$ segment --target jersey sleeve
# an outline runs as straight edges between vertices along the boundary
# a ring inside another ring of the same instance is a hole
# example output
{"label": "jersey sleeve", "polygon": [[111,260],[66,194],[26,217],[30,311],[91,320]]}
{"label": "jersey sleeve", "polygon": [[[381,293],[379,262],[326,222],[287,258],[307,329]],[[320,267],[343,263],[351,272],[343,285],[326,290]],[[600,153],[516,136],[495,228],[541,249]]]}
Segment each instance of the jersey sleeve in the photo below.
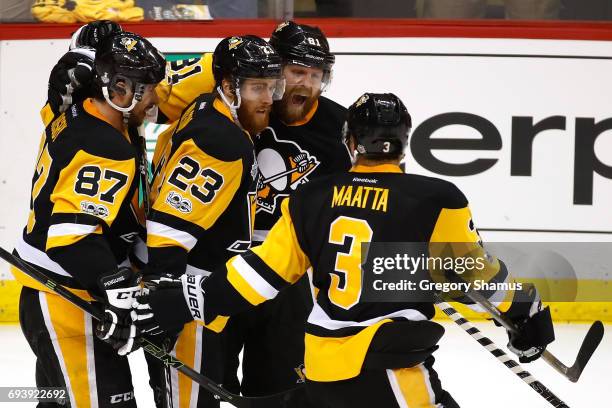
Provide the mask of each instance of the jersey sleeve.
{"label": "jersey sleeve", "polygon": [[[429,243],[429,254],[434,260],[431,264],[430,271],[433,281],[442,282],[460,280],[474,285],[478,280],[478,287],[493,287],[510,281],[511,277],[504,263],[486,251],[480,236],[475,226],[467,200],[457,188],[452,186],[450,198],[444,201],[448,205],[440,209]],[[480,292],[501,307],[506,310],[514,295],[514,291],[504,291],[486,290]],[[449,292],[452,299],[465,304],[476,311],[483,311],[463,294],[458,292]],[[455,275],[449,276],[446,266],[440,267],[444,261],[452,257]],[[437,264],[435,260],[440,260]]]}
{"label": "jersey sleeve", "polygon": [[45,128],[52,122],[55,117],[55,113],[53,111],[49,102],[47,102],[41,110],[40,113],[41,119]]}
{"label": "jersey sleeve", "polygon": [[135,158],[120,160],[98,156],[80,149],[59,173],[58,178],[50,198],[52,209],[46,244],[46,250],[50,257],[59,264],[84,286],[89,289],[95,287],[95,282],[98,276],[116,269],[117,263],[109,244],[102,234],[104,229],[112,225],[125,201],[129,200],[128,196],[135,176],[136,166]]}
{"label": "jersey sleeve", "polygon": [[160,100],[159,107],[158,123],[170,123],[178,120],[183,110],[194,100],[200,95],[204,93],[209,93],[213,91],[215,83],[212,71],[212,53],[204,53],[201,57],[169,62],[167,64],[167,74],[166,79],[159,84],[156,90]]}
{"label": "jersey sleeve", "polygon": [[281,203],[281,217],[273,227],[263,243],[244,253],[231,258],[225,265],[224,271],[216,271],[204,282],[206,322],[212,321],[218,316],[230,316],[273,298],[284,288],[296,282],[302,276],[311,265],[310,261],[299,244],[290,211],[288,198]]}
{"label": "jersey sleeve", "polygon": [[186,263],[186,255],[196,244],[199,236],[214,225],[228,207],[241,185],[243,177],[243,163],[241,159],[227,161],[219,159],[205,152],[191,139],[187,139],[178,147],[156,179],[160,180],[154,187],[152,194],[156,196],[147,223],[147,245],[149,249],[149,265],[160,273],[183,274]]}

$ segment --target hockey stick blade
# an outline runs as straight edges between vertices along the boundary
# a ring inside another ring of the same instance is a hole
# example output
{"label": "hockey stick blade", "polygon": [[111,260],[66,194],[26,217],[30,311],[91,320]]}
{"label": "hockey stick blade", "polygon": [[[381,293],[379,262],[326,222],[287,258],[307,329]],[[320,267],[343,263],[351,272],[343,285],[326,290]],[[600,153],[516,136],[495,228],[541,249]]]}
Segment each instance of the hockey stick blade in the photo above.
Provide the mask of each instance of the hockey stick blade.
{"label": "hockey stick blade", "polygon": [[[280,393],[259,397],[246,397],[234,394],[226,390],[209,378],[201,374],[166,352],[160,347],[145,337],[139,339],[145,351],[165,364],[182,373],[208,391],[218,396],[223,400],[238,408],[289,408],[295,406],[297,401],[305,399],[305,386],[299,386]],[[13,266],[45,286],[58,295],[98,320],[101,318],[103,312],[90,303],[71,292],[48,277],[39,269],[0,247],[0,257]]]}
{"label": "hockey stick blade", "polygon": [[[603,334],[604,330],[603,325],[599,320],[593,323],[580,347],[576,360],[573,366],[569,367],[562,362],[548,350],[544,351],[541,358],[558,372],[572,382],[577,382],[586,365],[603,338]],[[490,314],[492,318],[507,330],[513,332],[519,331],[515,324],[511,321],[493,305],[489,299],[476,290],[469,290],[464,294],[475,303],[479,305]],[[459,282],[464,282],[458,275],[451,275],[450,278]]]}
{"label": "hockey stick blade", "polygon": [[591,326],[585,337],[577,355],[575,363],[567,369],[567,376],[570,381],[577,382],[587,364],[593,355],[603,338],[604,334],[604,326],[601,321],[595,321]]}

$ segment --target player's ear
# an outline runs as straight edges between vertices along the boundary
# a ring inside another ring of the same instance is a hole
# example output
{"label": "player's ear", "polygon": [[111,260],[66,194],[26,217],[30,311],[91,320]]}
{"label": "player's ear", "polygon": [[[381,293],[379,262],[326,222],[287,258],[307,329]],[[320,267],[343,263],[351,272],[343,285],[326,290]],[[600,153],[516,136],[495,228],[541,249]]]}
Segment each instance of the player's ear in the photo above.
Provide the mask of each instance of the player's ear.
{"label": "player's ear", "polygon": [[114,91],[117,95],[121,96],[125,96],[128,92],[128,85],[125,81],[121,79],[117,79],[112,86],[111,90]]}
{"label": "player's ear", "polygon": [[350,152],[355,152],[356,148],[356,144],[354,136],[351,134],[349,134],[347,138],[347,142],[349,149]]}

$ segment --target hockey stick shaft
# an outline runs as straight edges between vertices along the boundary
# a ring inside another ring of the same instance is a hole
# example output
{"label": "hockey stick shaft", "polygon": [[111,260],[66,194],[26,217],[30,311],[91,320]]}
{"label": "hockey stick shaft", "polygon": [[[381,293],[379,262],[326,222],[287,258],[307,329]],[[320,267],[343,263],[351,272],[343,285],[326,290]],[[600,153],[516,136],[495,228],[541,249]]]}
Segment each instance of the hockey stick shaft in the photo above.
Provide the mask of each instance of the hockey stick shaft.
{"label": "hockey stick shaft", "polygon": [[[146,338],[140,337],[142,347],[144,350],[167,365],[182,373],[197,383],[203,388],[212,393],[217,395],[226,401],[238,408],[247,408],[252,406],[246,398],[234,394],[227,391],[210,379],[196,371],[171,355],[166,352],[160,347]],[[44,273],[28,263],[17,257],[0,247],[0,257],[6,261],[42,284],[66,300],[98,320],[102,320],[103,312],[90,303],[71,292],[48,277]]]}
{"label": "hockey stick shaft", "polygon": [[435,295],[435,304],[458,325],[509,369],[526,383],[553,406],[557,408],[570,408],[565,403],[531,375],[528,371],[524,370],[517,362],[512,359],[491,340],[485,336],[456,310],[450,305],[442,300],[439,295]]}

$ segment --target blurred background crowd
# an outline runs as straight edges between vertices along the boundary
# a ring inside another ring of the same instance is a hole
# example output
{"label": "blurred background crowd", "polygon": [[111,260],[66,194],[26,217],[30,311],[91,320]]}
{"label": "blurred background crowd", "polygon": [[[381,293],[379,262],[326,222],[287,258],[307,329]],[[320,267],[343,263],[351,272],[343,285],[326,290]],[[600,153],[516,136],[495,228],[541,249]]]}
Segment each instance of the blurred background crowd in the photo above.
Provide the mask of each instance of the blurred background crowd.
{"label": "blurred background crowd", "polygon": [[87,22],[99,19],[106,19],[125,22],[147,20],[197,20],[227,18],[271,18],[282,19],[300,17],[405,18],[456,19],[478,18],[532,20],[612,20],[612,0],[335,0],[0,0],[0,22],[31,22],[66,23]]}

